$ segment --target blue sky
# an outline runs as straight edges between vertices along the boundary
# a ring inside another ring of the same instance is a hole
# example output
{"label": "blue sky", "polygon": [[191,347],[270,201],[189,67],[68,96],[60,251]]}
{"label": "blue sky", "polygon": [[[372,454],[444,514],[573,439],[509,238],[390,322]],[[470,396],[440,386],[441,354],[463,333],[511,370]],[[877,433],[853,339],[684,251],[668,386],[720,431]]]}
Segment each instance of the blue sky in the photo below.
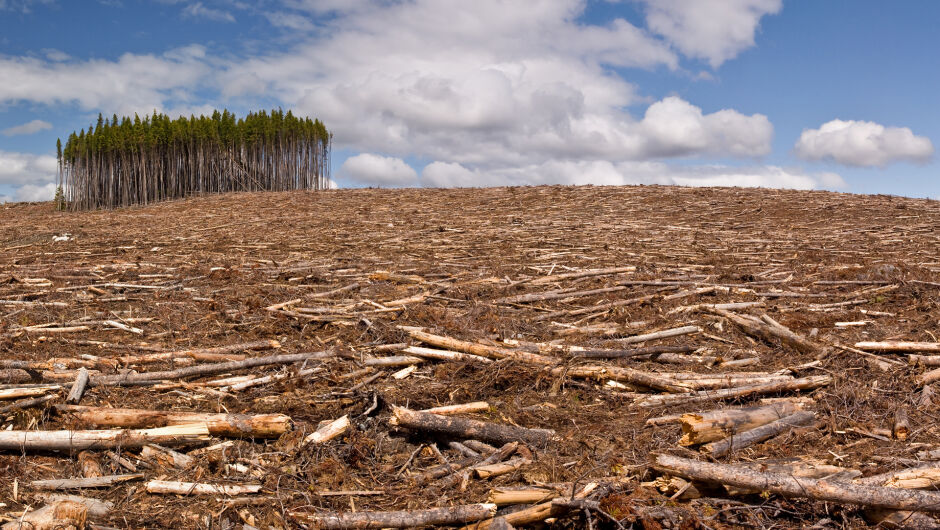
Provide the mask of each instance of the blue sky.
{"label": "blue sky", "polygon": [[939,40],[940,2],[916,1],[830,0],[823,2],[768,0],[476,0],[265,0],[254,2],[231,0],[0,0],[0,200],[39,200],[52,196],[55,140],[89,124],[99,113],[199,113],[225,107],[238,113],[277,106],[322,119],[335,135],[333,177],[340,186],[450,186],[554,183],[728,185],[810,188],[940,198],[934,142],[940,137],[940,71],[932,67]]}

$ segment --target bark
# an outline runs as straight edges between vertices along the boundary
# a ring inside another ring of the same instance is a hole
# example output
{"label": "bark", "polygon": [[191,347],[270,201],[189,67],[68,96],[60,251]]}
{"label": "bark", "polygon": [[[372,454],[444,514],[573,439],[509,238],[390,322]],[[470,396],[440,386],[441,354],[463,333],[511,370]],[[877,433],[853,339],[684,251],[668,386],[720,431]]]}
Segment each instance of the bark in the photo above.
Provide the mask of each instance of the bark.
{"label": "bark", "polygon": [[349,428],[350,422],[347,415],[345,415],[336,420],[328,422],[324,422],[317,430],[306,437],[300,445],[301,448],[309,444],[321,444],[340,436]]}
{"label": "bark", "polygon": [[204,423],[197,423],[143,430],[88,430],[30,431],[0,431],[0,450],[28,451],[47,450],[52,451],[77,451],[93,449],[141,447],[149,443],[159,443],[165,445],[189,445],[209,440],[209,431]]}
{"label": "bark", "polygon": [[917,342],[895,341],[884,341],[882,342],[859,342],[855,344],[855,348],[866,351],[881,352],[915,352],[940,353],[940,342]]}
{"label": "bark", "polygon": [[335,354],[328,352],[315,352],[250,358],[245,360],[192,366],[175,370],[151,372],[132,373],[109,376],[95,377],[91,379],[90,386],[117,386],[135,383],[154,383],[164,380],[209,375],[275,364],[288,364],[307,360],[332,358]]}
{"label": "bark", "polygon": [[66,399],[67,403],[77,404],[81,399],[84,393],[89,380],[89,375],[88,370],[83,367],[78,370],[76,378]]}
{"label": "bark", "polygon": [[66,500],[62,500],[42,507],[21,517],[17,520],[4,524],[0,529],[5,530],[83,530],[86,526],[88,509],[84,504]]}
{"label": "bark", "polygon": [[490,359],[482,356],[466,353],[443,350],[413,346],[409,346],[401,350],[405,353],[427,359],[446,361],[469,361],[487,364],[494,362]]}
{"label": "bark", "polygon": [[760,490],[789,497],[803,498],[871,507],[940,513],[940,493],[882,487],[867,486],[816,479],[800,478],[778,473],[765,473],[738,466],[702,462],[669,455],[657,455],[654,460],[653,467],[662,472],[678,475],[688,479],[719,483],[733,486]]}
{"label": "bark", "polygon": [[762,426],[736,434],[725,439],[707,444],[702,449],[715,457],[725,456],[733,450],[742,449],[754,444],[759,443],[784,433],[796,427],[807,425],[815,420],[815,413],[807,411],[800,411]]}
{"label": "bark", "polygon": [[801,403],[785,401],[768,405],[742,408],[716,410],[702,413],[683,414],[678,418],[684,434],[678,443],[683,446],[698,445],[722,439],[772,422],[794,413],[802,409]]}
{"label": "bark", "polygon": [[555,435],[554,431],[543,429],[532,429],[508,425],[504,425],[462,418],[454,418],[407,409],[393,406],[393,423],[409,429],[448,435],[456,437],[479,439],[483,441],[504,444],[515,441],[522,442],[538,446],[544,446],[554,439]]}
{"label": "bark", "polygon": [[640,399],[635,402],[638,406],[646,408],[683,404],[699,403],[717,400],[736,398],[753,395],[760,395],[790,391],[803,390],[811,390],[832,383],[832,376],[814,376],[800,379],[795,379],[788,381],[715,390],[702,391],[683,394],[652,396]]}
{"label": "bark", "polygon": [[469,523],[493,517],[496,511],[496,504],[476,504],[441,508],[434,508],[423,510],[380,512],[339,513],[319,514],[309,518],[320,528],[327,530],[355,530],[393,528],[402,528],[436,526],[452,526]]}
{"label": "bark", "polygon": [[204,423],[212,436],[268,438],[276,438],[293,428],[290,417],[280,414],[266,414],[258,415],[149,410],[143,409],[117,409],[98,407],[70,405],[60,405],[55,408],[61,413],[69,415],[85,424],[98,427],[148,428],[197,423]]}
{"label": "bark", "polygon": [[745,333],[772,343],[778,340],[802,353],[815,354],[819,352],[821,348],[813,342],[793,332],[765,315],[759,318],[748,315],[740,315],[721,309],[711,308],[710,311],[726,318],[743,330]]}
{"label": "bark", "polygon": [[151,480],[145,486],[147,492],[158,494],[195,495],[217,495],[234,496],[248,494],[252,494],[260,492],[262,485],[258,484],[219,484],[184,482],[175,481]]}
{"label": "bark", "polygon": [[31,482],[31,486],[38,489],[49,490],[82,489],[87,488],[103,488],[110,487],[125,482],[141,479],[145,476],[139,473],[133,474],[115,475],[95,477],[64,479],[39,480]]}
{"label": "bark", "polygon": [[658,339],[667,338],[701,332],[701,328],[697,326],[686,326],[652,333],[632,336],[622,339],[618,339],[617,342],[624,344],[628,344],[639,343]]}

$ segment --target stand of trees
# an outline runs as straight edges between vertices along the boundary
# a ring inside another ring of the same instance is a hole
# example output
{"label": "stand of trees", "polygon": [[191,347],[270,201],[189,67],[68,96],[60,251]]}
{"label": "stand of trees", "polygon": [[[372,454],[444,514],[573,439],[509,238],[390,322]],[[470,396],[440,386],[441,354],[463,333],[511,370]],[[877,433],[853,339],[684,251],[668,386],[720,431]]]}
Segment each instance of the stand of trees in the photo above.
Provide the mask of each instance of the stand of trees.
{"label": "stand of trees", "polygon": [[331,135],[321,121],[295,117],[291,112],[276,111],[252,113],[240,120],[226,110],[215,111],[211,117],[181,117],[175,120],[155,112],[150,116],[107,120],[100,115],[96,125],[71,134],[63,147],[61,139],[57,143],[62,206],[75,210],[122,207],[184,197],[195,194],[237,191],[282,191],[302,189],[324,190],[329,187]]}

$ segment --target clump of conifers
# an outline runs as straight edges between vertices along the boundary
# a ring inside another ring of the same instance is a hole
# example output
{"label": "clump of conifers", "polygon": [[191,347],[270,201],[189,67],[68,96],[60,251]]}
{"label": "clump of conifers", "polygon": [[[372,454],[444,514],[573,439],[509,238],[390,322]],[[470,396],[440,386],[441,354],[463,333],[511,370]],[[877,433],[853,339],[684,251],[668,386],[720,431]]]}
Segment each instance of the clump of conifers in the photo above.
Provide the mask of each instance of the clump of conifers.
{"label": "clump of conifers", "polygon": [[172,119],[155,111],[151,116],[118,119],[116,114],[110,121],[99,115],[97,124],[70,135],[63,148],[61,140],[57,142],[60,196],[57,202],[73,210],[120,207],[185,197],[195,194],[241,191],[282,191],[304,189],[325,189],[329,187],[331,135],[321,121],[294,116],[290,111],[257,112],[238,119],[227,110],[207,116]]}

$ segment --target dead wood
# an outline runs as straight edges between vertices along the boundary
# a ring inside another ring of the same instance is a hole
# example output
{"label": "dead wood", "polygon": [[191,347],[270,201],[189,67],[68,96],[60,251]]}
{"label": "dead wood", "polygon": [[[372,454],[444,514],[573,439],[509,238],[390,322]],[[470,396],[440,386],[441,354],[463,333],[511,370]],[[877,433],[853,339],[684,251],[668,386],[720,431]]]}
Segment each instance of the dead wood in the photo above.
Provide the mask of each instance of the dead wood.
{"label": "dead wood", "polygon": [[271,438],[279,437],[292,428],[291,418],[282,414],[273,414],[257,415],[148,410],[144,409],[123,409],[70,405],[58,405],[56,410],[90,426],[128,428],[139,429],[198,423],[205,424],[210,435],[217,436]]}
{"label": "dead wood", "polygon": [[393,425],[415,430],[447,435],[455,437],[478,439],[483,441],[504,444],[512,442],[522,442],[538,446],[545,446],[556,437],[554,431],[546,429],[533,429],[469,419],[451,417],[410,410],[401,407],[393,406]]}
{"label": "dead wood", "polygon": [[796,477],[777,473],[765,473],[738,466],[702,462],[669,455],[656,455],[653,461],[653,467],[659,471],[678,475],[688,479],[718,483],[792,497],[804,498],[872,507],[940,513],[940,493],[871,486],[864,486],[848,483]]}

